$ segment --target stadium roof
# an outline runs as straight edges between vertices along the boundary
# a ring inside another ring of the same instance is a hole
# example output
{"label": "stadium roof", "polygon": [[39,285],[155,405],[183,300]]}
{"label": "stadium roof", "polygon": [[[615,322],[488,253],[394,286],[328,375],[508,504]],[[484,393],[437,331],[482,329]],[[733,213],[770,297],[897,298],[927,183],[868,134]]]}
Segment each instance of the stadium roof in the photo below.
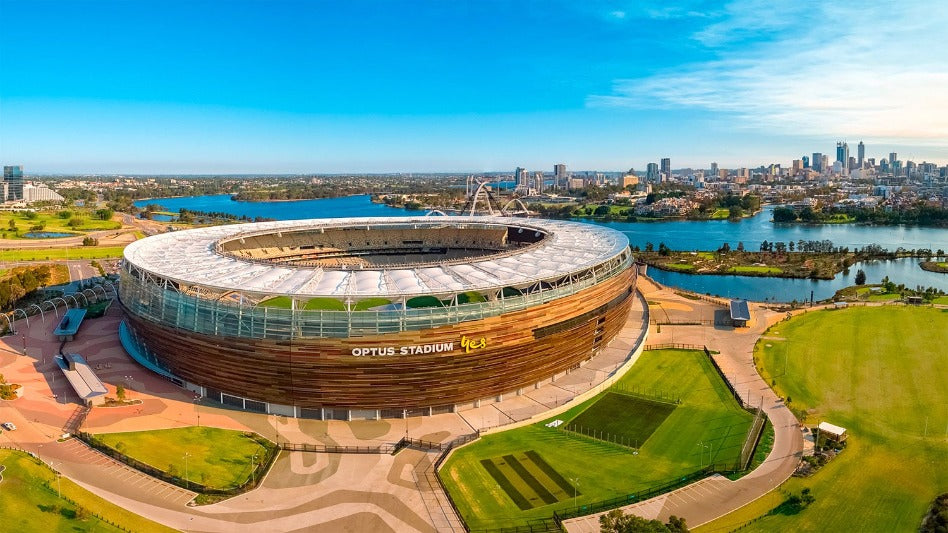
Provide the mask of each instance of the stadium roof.
{"label": "stadium roof", "polygon": [[[508,286],[525,286],[543,280],[555,279],[600,265],[622,254],[629,244],[625,234],[605,227],[564,221],[502,217],[435,216],[431,217],[346,218],[270,222],[219,226],[165,233],[134,242],[125,248],[124,258],[137,268],[182,284],[203,286],[219,290],[310,297],[324,296],[342,298],[395,297],[496,290]],[[253,232],[348,227],[364,228],[381,227],[439,228],[466,225],[512,226],[547,233],[538,244],[518,252],[488,255],[465,262],[432,266],[375,268],[292,266],[241,259],[219,253],[216,244],[222,239],[233,238],[249,231]]]}

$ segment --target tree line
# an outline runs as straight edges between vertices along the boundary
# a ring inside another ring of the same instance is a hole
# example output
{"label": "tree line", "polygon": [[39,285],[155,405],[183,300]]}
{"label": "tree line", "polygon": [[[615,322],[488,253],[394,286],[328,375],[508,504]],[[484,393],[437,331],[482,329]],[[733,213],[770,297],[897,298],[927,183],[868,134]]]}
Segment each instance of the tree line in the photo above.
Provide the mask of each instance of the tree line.
{"label": "tree line", "polygon": [[51,271],[48,265],[26,267],[16,267],[9,271],[0,281],[0,305],[4,312],[14,309],[18,301],[40,287],[47,285],[51,278]]}

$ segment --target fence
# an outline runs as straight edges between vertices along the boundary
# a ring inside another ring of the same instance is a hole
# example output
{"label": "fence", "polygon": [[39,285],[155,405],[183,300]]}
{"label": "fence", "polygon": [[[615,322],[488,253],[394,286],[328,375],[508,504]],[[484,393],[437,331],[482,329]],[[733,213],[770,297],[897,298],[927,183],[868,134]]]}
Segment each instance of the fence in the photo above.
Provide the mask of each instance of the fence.
{"label": "fence", "polygon": [[700,345],[677,343],[661,343],[659,344],[652,344],[644,346],[644,350],[678,349],[699,350],[707,350],[706,346]]}
{"label": "fence", "polygon": [[720,464],[713,464],[702,469],[669,481],[656,486],[650,487],[641,491],[610,499],[586,504],[553,512],[553,521],[561,528],[563,520],[607,511],[646,500],[654,496],[666,493],[717,473],[723,474],[730,473],[736,470],[736,465]]}
{"label": "fence", "polygon": [[573,424],[560,426],[560,430],[571,434],[599,441],[605,442],[635,450],[638,449],[638,442],[626,437],[616,435],[593,428],[587,428]]}
{"label": "fence", "polygon": [[98,451],[120,462],[145,474],[177,486],[200,493],[209,495],[232,496],[240,494],[253,489],[262,481],[263,474],[267,472],[277,457],[279,448],[265,438],[254,433],[251,437],[264,448],[265,452],[261,458],[261,462],[251,464],[251,476],[249,480],[238,486],[227,489],[221,489],[207,486],[175,475],[130,457],[106,445],[97,439],[95,435],[80,431],[75,435],[81,440]]}

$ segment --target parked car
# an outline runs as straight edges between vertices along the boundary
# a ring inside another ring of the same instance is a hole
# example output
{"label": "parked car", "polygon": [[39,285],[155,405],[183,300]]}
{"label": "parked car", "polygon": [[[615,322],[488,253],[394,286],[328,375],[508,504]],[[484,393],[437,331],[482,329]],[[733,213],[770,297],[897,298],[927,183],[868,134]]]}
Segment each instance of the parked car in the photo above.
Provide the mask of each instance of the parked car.
{"label": "parked car", "polygon": [[3,428],[9,431],[13,431],[17,429],[15,425],[11,422],[4,422],[2,425]]}

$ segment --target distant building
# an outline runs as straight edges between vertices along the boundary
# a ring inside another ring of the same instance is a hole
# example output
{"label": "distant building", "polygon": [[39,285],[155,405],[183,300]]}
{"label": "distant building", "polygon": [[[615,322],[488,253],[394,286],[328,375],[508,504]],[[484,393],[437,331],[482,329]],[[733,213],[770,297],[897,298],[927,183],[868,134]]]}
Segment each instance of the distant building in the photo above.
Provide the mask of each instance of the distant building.
{"label": "distant building", "polygon": [[664,180],[671,179],[671,171],[670,158],[662,158],[660,165],[660,171]]}
{"label": "distant building", "polygon": [[865,161],[865,147],[864,142],[860,141],[857,148],[857,156],[858,154],[857,165],[859,169],[863,168]]}
{"label": "distant building", "polygon": [[841,163],[841,174],[848,174],[849,162],[849,151],[848,144],[841,141],[837,143],[836,161]]}
{"label": "distant building", "polygon": [[567,178],[568,180],[567,172],[567,168],[565,164],[554,164],[554,188],[567,188]]}
{"label": "distant building", "polygon": [[895,166],[896,162],[898,159],[897,153],[892,151],[889,155],[888,161],[890,168]]}
{"label": "distant building", "polygon": [[810,160],[808,156],[804,155],[802,158],[803,169],[809,169],[810,167]]}
{"label": "distant building", "polygon": [[633,174],[629,174],[621,177],[621,186],[624,188],[631,186],[636,186],[639,182],[638,176]]}
{"label": "distant building", "polygon": [[646,181],[650,183],[660,183],[661,179],[659,172],[659,165],[654,163],[648,163],[647,168],[646,177]]}
{"label": "distant building", "polygon": [[44,201],[59,202],[65,201],[63,197],[45,185],[40,185],[36,186],[32,184],[27,184],[23,186],[23,199],[27,204],[31,203]]}
{"label": "distant building", "polygon": [[23,201],[23,167],[19,165],[14,166],[4,166],[4,176],[3,181],[5,192],[4,199],[7,201]]}
{"label": "distant building", "polygon": [[826,169],[822,166],[823,158],[823,154],[815,151],[812,155],[812,167],[814,171],[822,172]]}
{"label": "distant building", "polygon": [[715,176],[719,175],[718,174],[718,165],[716,162],[712,162],[710,166],[710,175]]}

